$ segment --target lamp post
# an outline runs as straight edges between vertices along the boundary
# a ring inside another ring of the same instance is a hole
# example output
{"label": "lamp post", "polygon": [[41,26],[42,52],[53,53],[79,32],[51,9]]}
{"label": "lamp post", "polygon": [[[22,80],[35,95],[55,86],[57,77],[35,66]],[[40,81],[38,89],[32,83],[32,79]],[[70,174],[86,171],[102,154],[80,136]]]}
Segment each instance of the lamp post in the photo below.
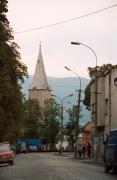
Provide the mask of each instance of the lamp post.
{"label": "lamp post", "polygon": [[60,142],[61,140],[60,150],[60,154],[62,154],[63,150],[63,103],[66,98],[73,96],[73,94],[70,94],[68,95],[61,99],[61,98],[55,95],[51,95],[53,96],[60,100],[61,104],[61,135]]}
{"label": "lamp post", "polygon": [[[94,133],[93,148],[93,155],[95,159],[96,161],[97,159],[97,128],[98,114],[98,100],[97,96],[98,92],[97,93],[98,88],[97,79],[97,69],[96,70],[95,79],[95,118],[94,129]],[[72,40],[71,44],[74,45],[82,45],[91,50],[93,53],[95,57],[96,65],[96,67],[97,68],[97,56],[94,50],[90,47],[80,42],[73,42]],[[94,147],[95,145],[95,149]]]}
{"label": "lamp post", "polygon": [[[81,94],[81,79],[79,75],[71,69],[66,66],[64,67],[69,71],[73,72],[79,79],[80,83],[80,87],[78,96],[78,100],[77,104],[78,102],[77,106],[77,110],[76,113],[77,111],[76,118],[76,134],[75,143],[77,148],[77,144],[79,132],[79,122],[80,112],[80,108]],[[75,152],[75,157],[77,157],[77,152]]]}
{"label": "lamp post", "polygon": [[72,40],[71,44],[74,45],[82,45],[86,47],[92,51],[96,59],[96,68],[97,66],[97,56],[94,50],[90,47],[80,42],[73,42]]}

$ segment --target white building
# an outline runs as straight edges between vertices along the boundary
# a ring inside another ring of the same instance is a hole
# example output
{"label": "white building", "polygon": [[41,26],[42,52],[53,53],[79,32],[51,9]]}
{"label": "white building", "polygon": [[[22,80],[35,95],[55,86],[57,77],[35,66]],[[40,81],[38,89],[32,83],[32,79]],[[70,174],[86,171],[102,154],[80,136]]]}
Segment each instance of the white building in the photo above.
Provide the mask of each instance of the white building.
{"label": "white building", "polygon": [[112,70],[106,73],[104,74],[106,75],[97,78],[90,83],[91,89],[91,103],[92,121],[93,135],[93,139],[94,145],[97,144],[98,144],[96,148],[97,148],[97,158],[101,158],[103,155],[103,150],[104,146],[103,145],[103,141],[106,140],[107,137],[110,129],[112,129],[117,128],[117,69],[112,69]]}

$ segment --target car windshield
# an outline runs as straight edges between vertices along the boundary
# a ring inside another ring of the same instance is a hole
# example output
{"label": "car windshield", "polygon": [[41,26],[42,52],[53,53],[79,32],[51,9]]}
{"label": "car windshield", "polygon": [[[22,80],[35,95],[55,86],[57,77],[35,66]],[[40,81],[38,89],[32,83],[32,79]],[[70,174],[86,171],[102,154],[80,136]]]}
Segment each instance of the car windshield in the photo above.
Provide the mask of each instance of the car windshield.
{"label": "car windshield", "polygon": [[0,151],[4,152],[5,151],[9,151],[10,149],[9,145],[0,145]]}
{"label": "car windshield", "polygon": [[110,136],[108,141],[107,144],[117,144],[117,137],[113,135],[114,136]]}

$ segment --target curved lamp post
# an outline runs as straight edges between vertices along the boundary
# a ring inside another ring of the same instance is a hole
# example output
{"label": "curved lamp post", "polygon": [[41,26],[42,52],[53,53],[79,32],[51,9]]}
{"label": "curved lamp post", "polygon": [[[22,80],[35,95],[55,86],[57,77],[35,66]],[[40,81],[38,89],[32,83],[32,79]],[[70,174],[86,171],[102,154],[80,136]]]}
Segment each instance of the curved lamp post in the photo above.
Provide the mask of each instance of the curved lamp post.
{"label": "curved lamp post", "polygon": [[[93,147],[93,152],[95,160],[97,160],[98,156],[97,158],[97,127],[98,114],[97,109],[98,111],[97,107],[98,109],[98,100],[97,96],[98,92],[97,93],[98,88],[97,83],[97,72],[96,70],[95,83],[95,117],[94,132],[94,139],[93,144],[96,148],[94,149]],[[94,50],[90,47],[80,42],[73,42],[72,40],[71,44],[74,45],[82,45],[86,47],[92,51],[95,57],[96,63],[96,68],[97,66],[97,56]]]}
{"label": "curved lamp post", "polygon": [[82,45],[86,47],[91,50],[94,54],[96,59],[96,68],[97,66],[97,56],[94,50],[90,47],[80,42],[73,42],[72,40],[71,44],[76,45]]}
{"label": "curved lamp post", "polygon": [[[80,112],[80,108],[81,94],[81,79],[79,75],[74,71],[66,66],[64,67],[69,71],[73,72],[79,79],[80,83],[80,86],[78,98],[78,100],[77,104],[78,102],[77,107],[77,111],[76,124],[76,139],[75,137],[76,141],[75,139],[76,147],[77,147],[78,136],[79,134],[79,124]],[[77,152],[76,151],[74,155],[75,155],[76,158],[77,156]]]}
{"label": "curved lamp post", "polygon": [[60,100],[61,104],[61,143],[60,150],[60,154],[62,154],[63,150],[63,103],[66,98],[73,96],[73,94],[70,94],[61,99],[61,98],[53,94],[52,96],[55,97]]}

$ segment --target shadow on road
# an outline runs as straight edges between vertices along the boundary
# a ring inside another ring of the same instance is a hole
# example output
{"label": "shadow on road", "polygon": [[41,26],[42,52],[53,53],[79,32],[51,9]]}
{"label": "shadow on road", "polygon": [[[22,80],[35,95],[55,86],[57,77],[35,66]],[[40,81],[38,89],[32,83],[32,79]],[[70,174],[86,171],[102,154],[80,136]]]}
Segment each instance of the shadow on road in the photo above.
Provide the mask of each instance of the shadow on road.
{"label": "shadow on road", "polygon": [[9,166],[9,164],[0,164],[0,168]]}

